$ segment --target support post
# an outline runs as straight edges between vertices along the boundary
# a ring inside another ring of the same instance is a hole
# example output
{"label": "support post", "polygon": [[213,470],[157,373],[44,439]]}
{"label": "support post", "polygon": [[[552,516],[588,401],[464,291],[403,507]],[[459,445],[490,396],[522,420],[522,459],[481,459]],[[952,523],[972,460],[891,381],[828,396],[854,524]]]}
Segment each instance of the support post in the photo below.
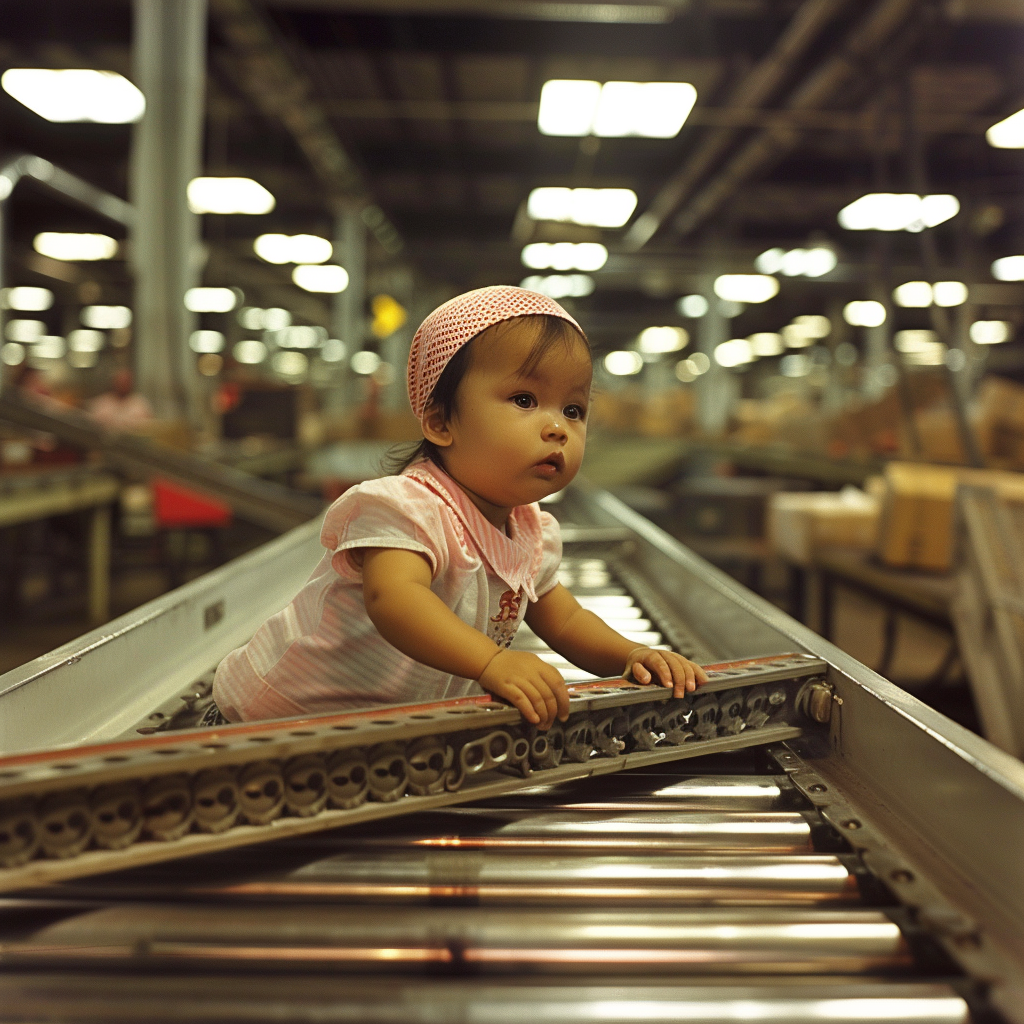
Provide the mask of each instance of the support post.
{"label": "support post", "polygon": [[188,343],[196,318],[184,308],[184,292],[199,282],[202,261],[199,218],[188,209],[186,190],[189,181],[201,173],[206,62],[207,0],[134,0],[133,58],[136,80],[146,97],[147,111],[134,128],[131,174],[131,198],[136,211],[132,250],[136,287],[135,351],[138,385],[160,417],[185,417],[199,427],[204,419],[200,385]]}
{"label": "support post", "polygon": [[697,379],[697,421],[700,431],[706,435],[716,435],[723,432],[738,394],[738,384],[734,375],[715,361],[714,352],[717,346],[728,339],[730,320],[722,312],[721,301],[715,294],[713,288],[714,274],[708,274],[701,290],[708,302],[708,310],[698,322],[697,331],[698,349],[712,361],[709,370]]}
{"label": "support post", "polygon": [[[349,273],[349,283],[344,291],[335,296],[332,312],[332,334],[344,343],[349,357],[362,348],[365,334],[366,270],[366,226],[362,218],[360,209],[353,204],[344,208],[335,218],[334,259]],[[352,373],[346,370],[338,387],[325,397],[325,406],[336,410],[353,407],[359,399],[354,392]]]}

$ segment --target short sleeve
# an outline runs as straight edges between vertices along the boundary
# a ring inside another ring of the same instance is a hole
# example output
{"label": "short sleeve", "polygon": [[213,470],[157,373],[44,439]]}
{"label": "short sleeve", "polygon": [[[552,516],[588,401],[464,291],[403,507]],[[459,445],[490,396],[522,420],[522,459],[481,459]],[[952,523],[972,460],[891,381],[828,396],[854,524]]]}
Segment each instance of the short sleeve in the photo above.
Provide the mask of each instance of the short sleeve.
{"label": "short sleeve", "polygon": [[345,582],[362,583],[361,570],[347,554],[359,548],[397,548],[421,553],[430,561],[433,578],[445,570],[448,559],[441,505],[428,490],[413,480],[399,476],[366,482],[346,491],[327,511],[321,533],[321,544],[332,553],[331,565],[338,575]]}
{"label": "short sleeve", "polygon": [[540,511],[540,520],[542,552],[540,566],[534,584],[535,592],[539,598],[552,589],[558,582],[558,573],[562,556],[562,544],[559,525],[556,519],[549,513]]}

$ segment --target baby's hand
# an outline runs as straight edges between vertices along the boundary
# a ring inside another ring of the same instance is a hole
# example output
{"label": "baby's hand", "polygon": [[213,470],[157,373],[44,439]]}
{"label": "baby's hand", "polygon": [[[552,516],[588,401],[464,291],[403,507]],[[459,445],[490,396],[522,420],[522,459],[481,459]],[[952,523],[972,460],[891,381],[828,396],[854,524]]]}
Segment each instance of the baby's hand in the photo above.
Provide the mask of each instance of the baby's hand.
{"label": "baby's hand", "polygon": [[569,697],[564,681],[559,672],[535,655],[525,652],[502,650],[491,659],[478,680],[485,690],[512,703],[527,721],[543,730],[550,729],[556,716],[563,722],[569,717]]}
{"label": "baby's hand", "polygon": [[628,655],[623,677],[628,679],[631,675],[638,682],[645,685],[656,680],[663,686],[673,688],[674,697],[682,697],[708,681],[704,670],[698,665],[671,651],[640,647],[633,651]]}

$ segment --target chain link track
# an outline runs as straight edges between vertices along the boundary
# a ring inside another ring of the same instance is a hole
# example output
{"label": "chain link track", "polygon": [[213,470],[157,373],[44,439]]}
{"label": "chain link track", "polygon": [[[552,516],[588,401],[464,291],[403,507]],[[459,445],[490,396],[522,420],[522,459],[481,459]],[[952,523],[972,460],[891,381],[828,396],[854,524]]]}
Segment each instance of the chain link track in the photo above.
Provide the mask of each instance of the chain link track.
{"label": "chain link track", "polygon": [[483,697],[281,722],[253,723],[187,733],[163,733],[129,741],[0,759],[0,890],[242,844],[398,813],[478,798],[479,787],[465,787],[468,779],[499,768],[504,774],[497,785],[512,789],[530,783],[532,773],[554,772],[561,779],[635,766],[639,760],[665,760],[785,738],[776,725],[796,736],[808,687],[823,676],[824,663],[807,655],[792,654],[707,667],[710,682],[694,695],[675,700],[667,691],[613,680],[572,686],[569,719],[544,733],[525,723],[517,710]]}

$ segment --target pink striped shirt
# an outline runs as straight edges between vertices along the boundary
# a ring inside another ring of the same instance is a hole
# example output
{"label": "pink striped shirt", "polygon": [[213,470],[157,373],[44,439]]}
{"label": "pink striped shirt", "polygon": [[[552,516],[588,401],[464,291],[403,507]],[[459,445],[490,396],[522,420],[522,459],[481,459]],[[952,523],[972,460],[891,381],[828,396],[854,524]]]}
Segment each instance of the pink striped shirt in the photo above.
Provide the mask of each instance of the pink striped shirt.
{"label": "pink striped shirt", "polygon": [[412,660],[385,640],[370,621],[363,602],[361,570],[349,555],[353,549],[372,547],[404,549],[424,553],[433,568],[431,588],[458,617],[506,648],[511,644],[528,605],[556,585],[562,547],[557,522],[535,504],[513,508],[506,533],[493,526],[446,473],[427,460],[408,468],[403,474],[363,483],[347,491],[328,509],[320,537],[326,553],[296,598],[261,626],[248,644],[230,653],[218,667],[213,688],[216,702],[229,721],[243,721],[332,712],[371,705],[439,700],[484,692],[474,680],[456,677]]}

